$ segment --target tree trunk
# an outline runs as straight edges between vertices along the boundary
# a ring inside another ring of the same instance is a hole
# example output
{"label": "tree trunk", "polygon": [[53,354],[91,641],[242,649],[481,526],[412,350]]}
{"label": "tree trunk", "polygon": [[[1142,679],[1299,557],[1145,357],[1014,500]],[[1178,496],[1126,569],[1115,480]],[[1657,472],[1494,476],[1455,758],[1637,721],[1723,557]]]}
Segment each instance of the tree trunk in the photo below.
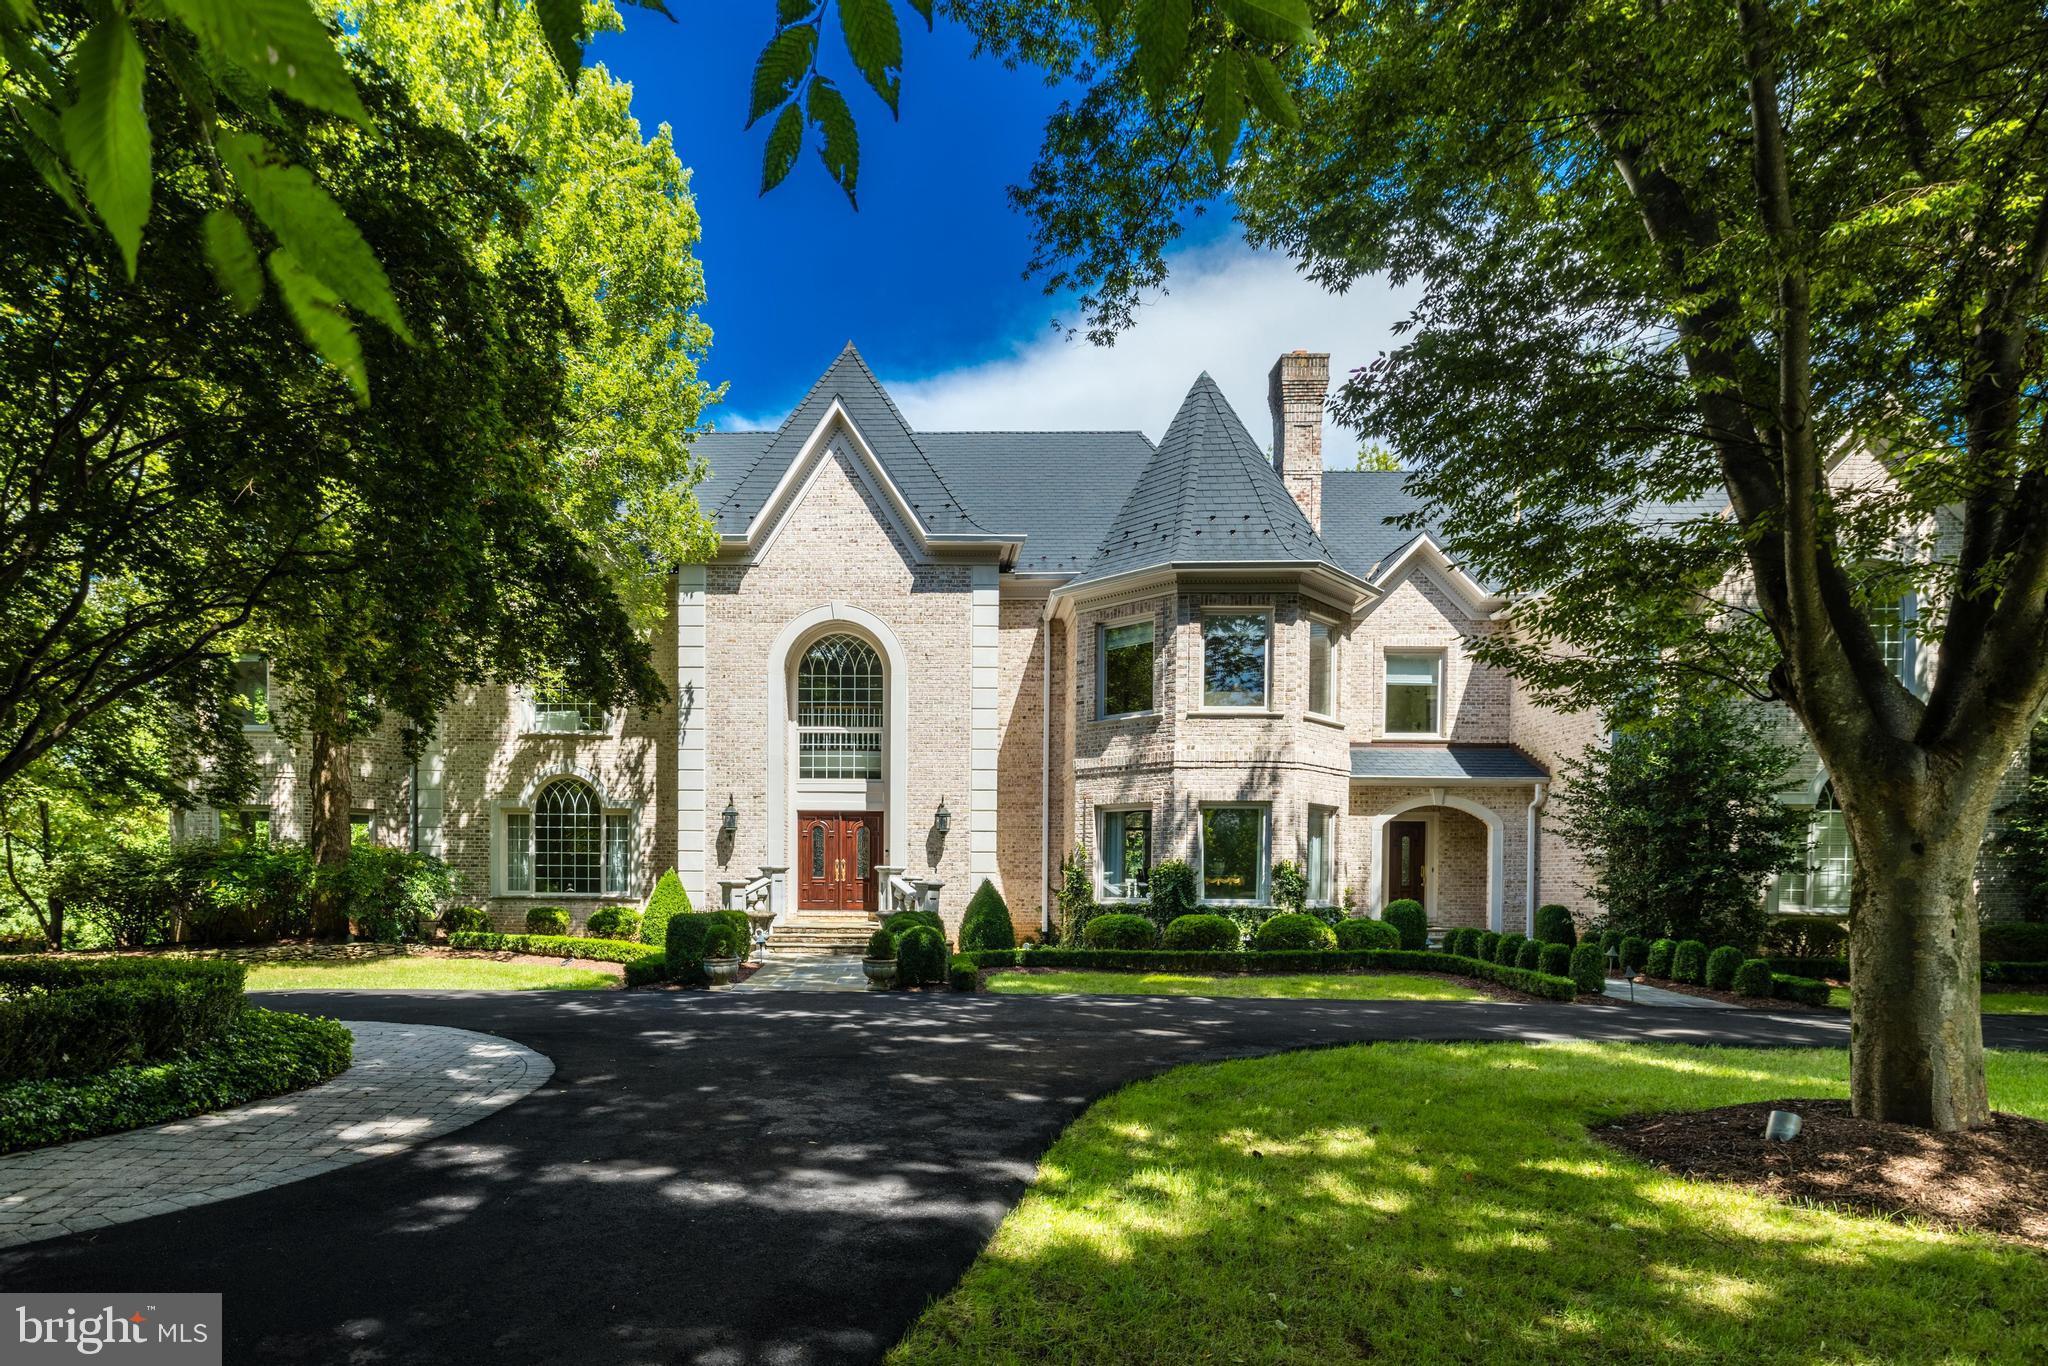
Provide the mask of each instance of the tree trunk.
{"label": "tree trunk", "polygon": [[1857,1117],[1947,1131],[1983,1125],[1989,1121],[1980,1014],[1980,950],[1974,874],[1997,774],[1971,781],[1876,781],[1856,797],[1857,783],[1833,773],[1854,855],[1850,916],[1852,1106]]}
{"label": "tree trunk", "polygon": [[346,703],[338,690],[319,688],[309,705],[310,761],[310,803],[308,845],[313,867],[312,915],[315,934],[324,937],[344,937],[348,930],[345,904],[339,885],[339,876],[346,868],[350,854],[352,790],[346,734],[347,720]]}

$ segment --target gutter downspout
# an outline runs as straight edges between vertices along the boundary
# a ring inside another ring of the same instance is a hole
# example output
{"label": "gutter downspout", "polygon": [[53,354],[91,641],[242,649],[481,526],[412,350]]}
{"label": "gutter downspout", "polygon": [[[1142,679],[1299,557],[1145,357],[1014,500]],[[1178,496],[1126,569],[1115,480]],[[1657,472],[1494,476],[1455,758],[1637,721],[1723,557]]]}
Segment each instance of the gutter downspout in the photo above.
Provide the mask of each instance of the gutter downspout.
{"label": "gutter downspout", "polygon": [[1526,932],[1533,936],[1535,930],[1534,917],[1539,898],[1538,881],[1540,870],[1540,826],[1539,815],[1546,805],[1548,785],[1546,781],[1537,781],[1533,786],[1533,795],[1527,809],[1527,830],[1526,845],[1527,861],[1526,884]]}
{"label": "gutter downspout", "polygon": [[1045,648],[1041,670],[1041,938],[1050,933],[1052,901],[1050,819],[1051,796],[1050,745],[1050,714],[1052,694],[1050,683],[1053,649],[1052,625],[1054,612],[1052,601],[1049,597],[1042,613],[1041,633]]}

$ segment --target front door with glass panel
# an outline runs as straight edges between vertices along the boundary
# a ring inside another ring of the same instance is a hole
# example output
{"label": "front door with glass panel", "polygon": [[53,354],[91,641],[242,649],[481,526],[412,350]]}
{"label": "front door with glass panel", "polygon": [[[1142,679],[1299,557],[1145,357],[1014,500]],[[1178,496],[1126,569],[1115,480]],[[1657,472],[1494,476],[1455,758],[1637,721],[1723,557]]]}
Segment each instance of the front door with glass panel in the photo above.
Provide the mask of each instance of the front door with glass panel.
{"label": "front door with glass panel", "polygon": [[1426,905],[1424,880],[1428,823],[1419,821],[1393,821],[1387,826],[1388,850],[1387,900],[1410,899]]}
{"label": "front door with glass panel", "polygon": [[799,909],[874,911],[877,899],[873,871],[879,847],[881,820],[879,812],[826,813],[807,812],[800,815],[798,823],[799,862],[796,871]]}

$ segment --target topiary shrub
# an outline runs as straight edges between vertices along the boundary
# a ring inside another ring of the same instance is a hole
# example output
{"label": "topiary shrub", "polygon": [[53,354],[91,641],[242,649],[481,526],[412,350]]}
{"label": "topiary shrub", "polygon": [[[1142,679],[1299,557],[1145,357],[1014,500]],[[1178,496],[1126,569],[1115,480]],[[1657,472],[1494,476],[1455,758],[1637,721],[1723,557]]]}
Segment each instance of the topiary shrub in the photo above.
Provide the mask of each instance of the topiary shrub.
{"label": "topiary shrub", "polygon": [[722,938],[723,952],[715,956],[734,957],[744,959],[748,956],[752,946],[752,925],[745,913],[737,910],[725,909],[708,913],[725,928]]}
{"label": "topiary shrub", "polygon": [[954,956],[950,962],[948,972],[948,985],[953,992],[972,993],[980,988],[980,971],[974,959],[963,954]]}
{"label": "topiary shrub", "polygon": [[592,937],[630,941],[639,939],[642,918],[641,913],[629,907],[607,906],[594,911],[586,921],[586,932]]}
{"label": "topiary shrub", "polygon": [[1698,940],[1682,940],[1675,947],[1672,959],[1672,979],[1679,982],[1697,985],[1703,983],[1707,953],[1706,946]]}
{"label": "topiary shrub", "polygon": [[1395,927],[1400,936],[1402,949],[1421,950],[1427,946],[1428,926],[1426,912],[1420,903],[1412,899],[1403,898],[1392,901],[1385,907],[1381,919]]}
{"label": "topiary shrub", "polygon": [[665,945],[667,941],[667,927],[673,915],[693,913],[693,907],[689,896],[673,868],[662,874],[651,896],[642,920],[641,939],[645,942],[656,945]]}
{"label": "topiary shrub", "polygon": [[1644,970],[1649,977],[1668,981],[1672,975],[1672,962],[1675,949],[1675,941],[1667,938],[1660,938],[1650,944]]}
{"label": "topiary shrub", "polygon": [[1603,956],[1618,949],[1625,937],[1621,931],[1610,929],[1600,934],[1597,942]]}
{"label": "topiary shrub", "polygon": [[1555,976],[1571,976],[1571,961],[1575,952],[1575,947],[1553,942],[1540,945],[1536,969],[1545,974]]}
{"label": "topiary shrub", "polygon": [[944,925],[936,912],[918,909],[899,912],[883,917],[880,923],[882,927],[893,935],[899,936],[911,928],[920,926],[934,930],[944,937]]}
{"label": "topiary shrub", "polygon": [[1596,943],[1582,944],[1571,950],[1569,963],[1570,969],[1569,974],[1580,992],[1597,996],[1604,992],[1606,979],[1605,956]]}
{"label": "topiary shrub", "polygon": [[1535,940],[1526,940],[1519,946],[1514,964],[1517,968],[1527,970],[1536,970],[1542,950],[1547,946]]}
{"label": "topiary shrub", "polygon": [[1488,962],[1494,961],[1494,955],[1501,938],[1499,933],[1488,930],[1483,930],[1476,933],[1469,956]]}
{"label": "topiary shrub", "polygon": [[988,879],[984,879],[970,900],[959,931],[959,946],[962,952],[1015,949],[1016,941],[1008,907],[1001,895]]}
{"label": "topiary shrub", "polygon": [[1526,937],[1519,933],[1507,933],[1502,935],[1496,943],[1491,961],[1501,965],[1511,967],[1516,965],[1516,957],[1522,944],[1526,942]]}
{"label": "topiary shrub", "polygon": [[709,915],[690,912],[682,912],[669,917],[666,923],[667,938],[664,953],[669,976],[683,985],[704,985],[709,979],[702,965],[707,957],[720,956],[716,951],[724,946],[724,938],[729,931],[723,923]]}
{"label": "topiary shrub", "polygon": [[1234,952],[1241,946],[1242,934],[1236,922],[1224,915],[1198,913],[1179,917],[1168,924],[1163,935],[1163,945],[1168,950]]}
{"label": "topiary shrub", "polygon": [[1570,911],[1561,904],[1552,903],[1537,907],[1534,920],[1535,937],[1543,943],[1575,947],[1578,942],[1577,929]]}
{"label": "topiary shrub", "polygon": [[1770,997],[1773,993],[1773,979],[1769,963],[1762,959],[1748,959],[1741,964],[1734,975],[1732,988],[1736,994],[1754,997]]}
{"label": "topiary shrub", "polygon": [[1335,949],[1336,937],[1331,928],[1320,920],[1301,912],[1283,912],[1273,916],[1260,925],[1254,937],[1254,947],[1260,951],[1307,951]]}
{"label": "topiary shrub", "polygon": [[465,932],[488,932],[493,926],[487,910],[473,906],[452,906],[443,911],[440,921],[443,930],[450,934]]}
{"label": "topiary shrub", "polygon": [[881,960],[894,960],[897,952],[895,937],[884,928],[878,928],[871,934],[865,957],[870,959]]}
{"label": "topiary shrub", "polygon": [[1092,917],[1084,927],[1083,936],[1086,947],[1094,949],[1150,950],[1158,945],[1159,932],[1153,922],[1144,916],[1125,913],[1110,913]]}
{"label": "topiary shrub", "polygon": [[897,936],[896,946],[897,970],[896,986],[904,988],[944,982],[947,977],[949,958],[945,939],[939,931],[924,925],[913,925]]}
{"label": "topiary shrub", "polygon": [[1727,991],[1732,989],[1737,973],[1746,959],[1742,950],[1733,946],[1722,946],[1713,950],[1707,957],[1703,979],[1704,985],[1713,990]]}
{"label": "topiary shrub", "polygon": [[1396,950],[1400,948],[1400,935],[1397,929],[1383,920],[1361,917],[1351,917],[1340,921],[1335,930],[1337,947],[1347,951],[1380,950]]}
{"label": "topiary shrub", "polygon": [[1775,997],[1809,1005],[1827,1005],[1831,998],[1830,988],[1826,982],[1800,976],[1774,973],[1772,981],[1772,993]]}
{"label": "topiary shrub", "polygon": [[1150,914],[1156,925],[1169,924],[1173,920],[1196,911],[1198,903],[1197,879],[1194,868],[1186,860],[1171,859],[1153,863],[1149,882]]}
{"label": "topiary shrub", "polygon": [[1648,941],[1638,936],[1625,936],[1618,942],[1622,963],[1625,969],[1632,973],[1641,970],[1647,961],[1650,951],[1650,945]]}
{"label": "topiary shrub", "polygon": [[527,934],[564,936],[570,933],[571,918],[568,911],[553,907],[533,907],[526,912],[524,923]]}

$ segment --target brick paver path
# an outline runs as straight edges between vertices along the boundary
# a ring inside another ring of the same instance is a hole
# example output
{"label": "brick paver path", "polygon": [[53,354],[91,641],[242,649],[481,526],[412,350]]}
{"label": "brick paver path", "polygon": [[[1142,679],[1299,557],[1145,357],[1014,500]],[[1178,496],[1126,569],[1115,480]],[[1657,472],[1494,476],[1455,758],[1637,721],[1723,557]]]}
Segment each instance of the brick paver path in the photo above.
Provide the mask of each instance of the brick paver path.
{"label": "brick paver path", "polygon": [[258,1192],[407,1148],[476,1122],[536,1090],[554,1072],[553,1062],[533,1050],[496,1036],[432,1025],[348,1021],[355,1040],[353,1066],[329,1083],[268,1100],[149,1128],[0,1157],[0,1248],[87,1230]]}

